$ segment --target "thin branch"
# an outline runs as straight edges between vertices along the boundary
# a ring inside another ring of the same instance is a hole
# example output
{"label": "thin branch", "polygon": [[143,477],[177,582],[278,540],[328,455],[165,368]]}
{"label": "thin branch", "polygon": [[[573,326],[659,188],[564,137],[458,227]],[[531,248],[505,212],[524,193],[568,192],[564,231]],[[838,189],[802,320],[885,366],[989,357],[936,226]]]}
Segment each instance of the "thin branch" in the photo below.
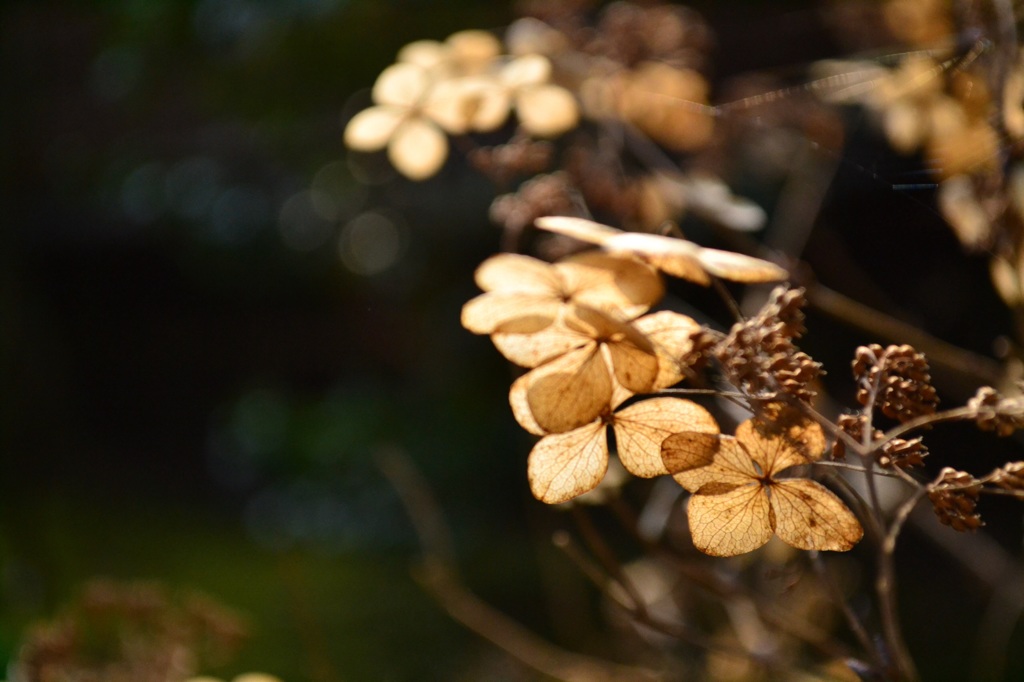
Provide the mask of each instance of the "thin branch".
{"label": "thin branch", "polygon": [[424,481],[409,459],[396,450],[378,454],[377,465],[393,485],[413,522],[422,548],[421,563],[414,571],[414,575],[424,588],[428,590],[451,617],[524,664],[545,675],[567,682],[626,682],[661,679],[661,674],[653,670],[610,662],[564,650],[547,641],[483,601],[462,584],[452,561],[447,529],[439,508]]}

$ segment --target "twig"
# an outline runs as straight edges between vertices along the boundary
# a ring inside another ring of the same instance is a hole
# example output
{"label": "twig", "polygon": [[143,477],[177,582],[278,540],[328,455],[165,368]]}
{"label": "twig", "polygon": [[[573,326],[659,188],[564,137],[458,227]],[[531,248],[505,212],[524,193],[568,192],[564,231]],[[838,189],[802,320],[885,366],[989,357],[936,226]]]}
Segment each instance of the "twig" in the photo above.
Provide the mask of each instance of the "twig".
{"label": "twig", "polygon": [[435,598],[451,617],[524,664],[545,675],[567,682],[627,682],[661,679],[661,675],[653,670],[610,662],[564,650],[547,641],[483,601],[462,584],[452,559],[450,536],[440,511],[425,482],[407,457],[395,450],[377,454],[377,464],[394,487],[414,524],[422,549],[420,565],[414,570],[414,576]]}

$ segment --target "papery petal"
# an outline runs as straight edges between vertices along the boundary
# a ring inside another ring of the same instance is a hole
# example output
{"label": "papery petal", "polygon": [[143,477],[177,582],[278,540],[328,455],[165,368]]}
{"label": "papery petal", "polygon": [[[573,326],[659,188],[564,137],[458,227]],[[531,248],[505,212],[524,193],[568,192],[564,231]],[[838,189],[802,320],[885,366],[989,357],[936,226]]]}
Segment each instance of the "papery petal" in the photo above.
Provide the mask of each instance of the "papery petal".
{"label": "papery petal", "polygon": [[601,245],[614,236],[623,234],[621,230],[586,219],[566,216],[547,216],[536,219],[534,224],[539,228],[590,243]]}
{"label": "papery petal", "polygon": [[414,118],[406,121],[397,129],[388,146],[388,156],[393,165],[405,176],[414,180],[424,180],[435,174],[445,162],[448,152],[448,142],[443,132],[430,122]]}
{"label": "papery petal", "polygon": [[820,459],[825,450],[826,440],[820,425],[805,418],[790,422],[775,422],[763,423],[753,419],[744,421],[736,428],[736,437],[766,476],[772,476],[790,467],[805,464]]}
{"label": "papery petal", "polygon": [[760,484],[753,483],[731,488],[716,494],[703,494],[699,491],[690,497],[687,510],[693,543],[698,550],[713,556],[733,556],[749,552],[766,544],[773,534],[773,513],[767,496]]}
{"label": "papery petal", "polygon": [[662,443],[670,436],[679,432],[699,430],[717,434],[718,430],[717,423],[704,408],[691,401],[676,398],[661,397],[640,401],[615,413],[612,419],[618,455],[624,467],[635,476],[650,477],[672,473],[664,464],[662,456]]}
{"label": "papery petal", "polygon": [[770,488],[771,504],[775,513],[776,524],[775,531],[784,542],[800,549],[813,550],[848,551],[863,538],[863,530],[857,518],[835,494],[816,482],[805,479],[786,479],[773,482]]}
{"label": "papery petal", "polygon": [[499,75],[500,81],[508,88],[517,88],[545,83],[550,79],[552,68],[550,60],[539,54],[529,54],[512,60],[503,67]]}
{"label": "papery petal", "polygon": [[537,499],[550,504],[565,502],[597,487],[604,476],[608,465],[608,454],[605,425],[600,420],[565,433],[546,436],[535,445],[528,458],[528,475],[531,491]]}
{"label": "papery petal", "polygon": [[[493,343],[506,359],[522,367],[534,368],[563,356],[572,351],[587,347],[592,349],[594,342],[585,336],[556,323],[547,326],[539,331],[532,333],[514,333],[494,332],[491,337]],[[540,318],[529,318],[528,322],[541,322]],[[605,368],[605,375],[609,371]],[[515,328],[510,324],[510,328]]]}
{"label": "papery petal", "polygon": [[683,362],[693,349],[693,335],[701,329],[700,325],[690,317],[670,311],[661,311],[641,317],[633,322],[633,326],[646,336],[654,346],[659,363],[659,369],[654,388],[664,388],[676,384],[685,377],[685,366]]}
{"label": "papery petal", "polygon": [[547,84],[530,86],[520,90],[516,97],[516,113],[523,128],[532,135],[539,137],[556,137],[576,127],[579,121],[579,107],[576,99],[571,92],[559,86]]}
{"label": "papery petal", "polygon": [[717,277],[733,281],[747,283],[758,283],[778,281],[788,279],[789,273],[784,268],[768,261],[742,254],[714,249],[701,248],[698,254],[698,261],[705,271]]}
{"label": "papery petal", "polygon": [[577,428],[594,420],[609,408],[612,395],[612,383],[606,364],[595,346],[589,345],[570,352],[536,369],[529,373],[527,396],[529,407],[538,425],[549,433],[561,433]]}
{"label": "papery petal", "polygon": [[561,277],[566,292],[571,295],[573,302],[599,310],[624,320],[631,319],[641,314],[660,299],[664,291],[664,285],[659,275],[648,266],[634,259],[611,256],[598,251],[576,255],[553,265]]}
{"label": "papery petal", "polygon": [[486,259],[475,271],[475,281],[480,288],[485,291],[499,290],[513,292],[546,293],[552,295],[561,294],[561,277],[551,264],[528,256],[517,254],[499,254]]}
{"label": "papery petal", "polygon": [[509,402],[515,419],[525,430],[534,435],[544,436],[549,434],[536,421],[530,408],[528,400],[528,388],[530,377],[526,375],[522,375],[512,383],[509,395]]}
{"label": "papery petal", "polygon": [[733,487],[759,481],[760,476],[747,453],[734,438],[695,430],[674,434],[666,439],[662,447],[662,457],[667,469],[678,472],[673,477],[681,486],[692,492],[711,484]]}
{"label": "papery petal", "polygon": [[710,285],[710,279],[698,260],[701,247],[689,241],[660,235],[641,233],[624,232],[606,240],[603,247],[610,252],[618,252],[631,253],[641,257],[655,267],[670,275],[703,285]]}
{"label": "papery petal", "polygon": [[359,151],[375,151],[383,149],[407,116],[408,110],[401,108],[381,105],[368,108],[355,115],[347,124],[344,133],[344,142],[349,148]]}
{"label": "papery petal", "polygon": [[375,103],[406,108],[410,108],[416,106],[429,89],[432,80],[425,68],[411,63],[397,63],[386,68],[378,77],[372,89],[372,97]]}
{"label": "papery petal", "polygon": [[489,292],[476,297],[465,304],[462,309],[461,320],[462,326],[474,333],[480,334],[503,333],[532,334],[545,329],[557,319],[563,304],[549,296],[518,293]]}

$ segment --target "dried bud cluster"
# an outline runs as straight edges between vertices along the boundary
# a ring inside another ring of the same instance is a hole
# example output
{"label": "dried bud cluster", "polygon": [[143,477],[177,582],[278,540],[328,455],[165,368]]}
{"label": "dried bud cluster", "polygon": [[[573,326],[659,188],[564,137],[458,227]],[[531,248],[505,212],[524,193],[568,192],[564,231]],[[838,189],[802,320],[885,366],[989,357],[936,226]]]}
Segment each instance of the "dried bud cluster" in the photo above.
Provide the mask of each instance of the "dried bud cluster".
{"label": "dried bud cluster", "polygon": [[[922,465],[925,457],[929,454],[927,446],[923,444],[923,437],[917,437],[912,439],[894,438],[883,443],[875,452],[876,462],[883,468],[897,467],[903,469]],[[864,426],[867,420],[866,416],[862,414],[844,414],[839,416],[837,426],[844,432],[858,441],[862,440]],[[844,460],[846,456],[846,448],[844,440],[838,437],[833,447],[832,456],[834,460]],[[876,441],[881,439],[884,435],[882,431],[873,429],[872,439]]]}
{"label": "dried bud cluster", "polygon": [[993,387],[982,387],[977,392],[975,396],[968,401],[968,407],[973,410],[975,420],[980,429],[994,431],[1000,436],[1006,437],[1010,435],[1016,430],[1024,427],[1024,396],[1002,397]]}
{"label": "dried bud cluster", "polygon": [[916,417],[934,413],[938,402],[937,394],[930,382],[929,367],[925,356],[908,345],[891,345],[884,349],[878,343],[857,348],[852,368],[854,377],[859,383],[857,398],[861,405],[868,405],[874,398],[874,405],[886,416],[901,422],[906,422]]}
{"label": "dried bud cluster", "polygon": [[734,325],[728,336],[715,350],[715,354],[730,381],[752,396],[769,399],[783,393],[808,402],[815,394],[814,383],[822,373],[821,365],[796,347],[792,340],[804,332],[802,307],[805,303],[804,290],[779,287],[772,292],[769,300],[756,317]]}
{"label": "dried bud cluster", "polygon": [[982,483],[969,474],[946,466],[940,473],[940,477],[928,495],[940,522],[962,532],[976,529],[984,525],[979,514],[975,510],[982,487]]}
{"label": "dried bud cluster", "polygon": [[1024,461],[1017,461],[1008,463],[992,472],[987,478],[994,484],[1001,488],[1008,490],[1024,491]]}
{"label": "dried bud cluster", "polygon": [[522,184],[516,192],[497,197],[491,205],[490,216],[493,222],[516,233],[520,232],[541,216],[554,215],[574,215],[578,213],[578,208],[574,198],[574,188],[564,173],[540,175]]}

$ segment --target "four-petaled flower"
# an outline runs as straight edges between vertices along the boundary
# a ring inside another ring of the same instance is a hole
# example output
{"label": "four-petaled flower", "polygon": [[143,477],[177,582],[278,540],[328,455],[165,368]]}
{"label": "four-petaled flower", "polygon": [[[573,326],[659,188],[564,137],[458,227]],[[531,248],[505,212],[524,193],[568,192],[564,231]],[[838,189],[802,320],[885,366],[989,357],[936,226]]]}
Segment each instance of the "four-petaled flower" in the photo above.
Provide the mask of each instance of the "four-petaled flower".
{"label": "four-petaled flower", "polygon": [[678,472],[673,478],[692,493],[687,509],[694,546],[712,556],[732,556],[752,551],[767,543],[773,534],[798,549],[848,551],[862,538],[863,530],[855,516],[836,495],[817,482],[804,478],[781,478],[781,474],[794,467],[811,463],[821,457],[826,445],[823,430],[814,422],[793,420],[785,429],[778,424],[747,420],[738,427],[734,437],[685,432],[669,436],[663,443],[663,456],[666,467]]}

